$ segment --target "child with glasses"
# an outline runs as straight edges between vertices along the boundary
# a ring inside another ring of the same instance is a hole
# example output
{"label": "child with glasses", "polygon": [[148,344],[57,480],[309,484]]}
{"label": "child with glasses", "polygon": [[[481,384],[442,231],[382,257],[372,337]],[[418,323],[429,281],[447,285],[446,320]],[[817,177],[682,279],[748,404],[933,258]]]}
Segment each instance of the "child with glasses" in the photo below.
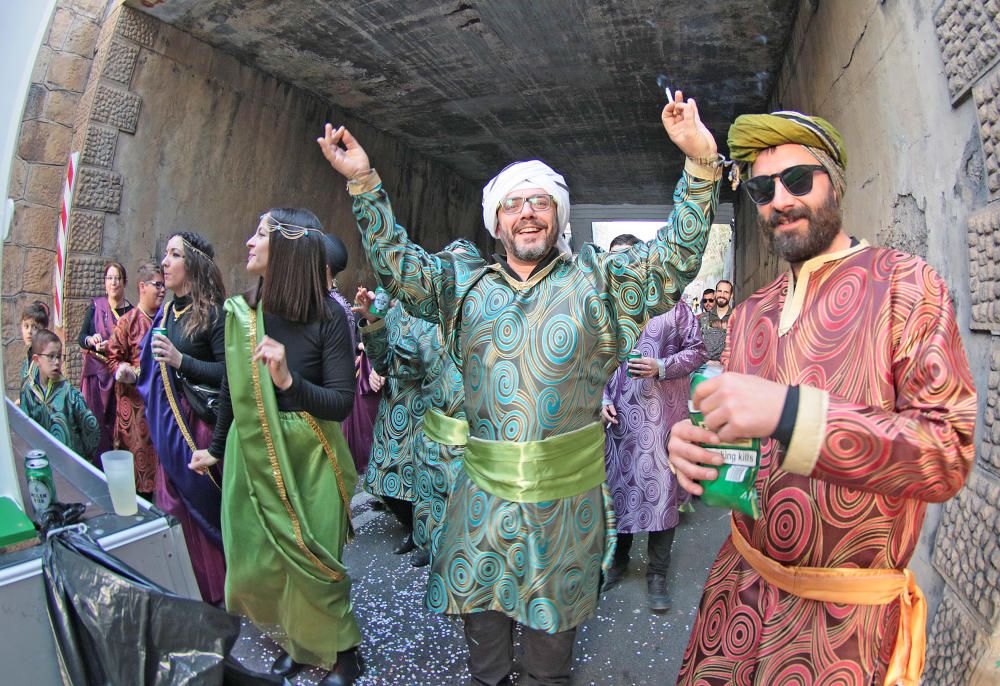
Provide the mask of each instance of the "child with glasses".
{"label": "child with glasses", "polygon": [[95,460],[100,434],[97,419],[87,406],[81,393],[62,376],[63,356],[63,345],[58,336],[48,329],[40,329],[34,334],[31,345],[32,363],[39,371],[22,386],[20,397],[20,406],[25,413],[61,442],[85,458]]}
{"label": "child with glasses", "polygon": [[26,353],[20,369],[19,378],[19,383],[23,386],[27,378],[35,372],[32,363],[32,356],[31,347],[34,334],[41,329],[47,329],[49,325],[49,308],[44,302],[37,300],[26,306],[22,312],[21,321],[21,334],[26,347]]}

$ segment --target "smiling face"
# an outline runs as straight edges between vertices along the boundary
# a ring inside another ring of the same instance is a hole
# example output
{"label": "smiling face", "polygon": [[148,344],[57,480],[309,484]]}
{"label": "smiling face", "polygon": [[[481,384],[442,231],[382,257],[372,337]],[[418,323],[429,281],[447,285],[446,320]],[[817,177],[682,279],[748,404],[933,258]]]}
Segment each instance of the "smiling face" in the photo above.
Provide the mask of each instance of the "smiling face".
{"label": "smiling face", "polygon": [[[801,196],[791,195],[779,179],[775,179],[775,193],[771,201],[758,207],[758,226],[774,253],[793,264],[798,264],[826,252],[841,231],[841,216],[838,201],[828,175],[822,172],[813,172],[812,190]],[[752,166],[752,176],[778,174],[791,166],[816,164],[816,159],[803,145],[785,144],[761,152]]]}
{"label": "smiling face", "polygon": [[149,313],[157,311],[162,304],[165,296],[166,290],[162,273],[157,273],[148,281],[141,281],[139,284],[139,297],[140,305],[145,311]]}
{"label": "smiling face", "polygon": [[107,296],[116,302],[120,302],[123,298],[125,285],[124,276],[116,265],[110,265],[105,272],[104,282]]}
{"label": "smiling face", "polygon": [[248,250],[248,256],[246,268],[248,272],[256,276],[263,276],[266,270],[269,254],[270,231],[269,226],[269,216],[264,214],[261,218],[256,230],[246,242]]}
{"label": "smiling face", "polygon": [[32,356],[33,361],[39,371],[40,377],[46,381],[56,381],[61,378],[62,356],[62,345],[58,342],[54,341],[48,343],[41,352]]}
{"label": "smiling face", "polygon": [[[498,207],[497,237],[505,247],[509,259],[530,264],[536,263],[546,256],[555,244],[558,238],[557,208],[555,202],[550,203],[546,210],[536,210],[532,203],[524,201],[518,213],[509,214]],[[538,195],[547,195],[546,190],[539,188],[517,190],[507,194],[504,198],[527,198]]]}
{"label": "smiling face", "polygon": [[187,272],[184,259],[185,251],[182,236],[173,236],[167,243],[164,257],[161,263],[163,271],[163,277],[166,287],[178,294],[184,294],[187,290],[186,286]]}

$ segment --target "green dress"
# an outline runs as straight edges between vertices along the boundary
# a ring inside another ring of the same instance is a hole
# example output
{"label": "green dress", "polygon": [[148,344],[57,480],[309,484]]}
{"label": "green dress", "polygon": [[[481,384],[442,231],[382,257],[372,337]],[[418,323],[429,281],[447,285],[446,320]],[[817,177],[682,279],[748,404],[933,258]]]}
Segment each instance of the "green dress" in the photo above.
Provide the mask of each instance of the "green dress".
{"label": "green dress", "polygon": [[372,495],[414,502],[414,460],[415,442],[420,430],[426,405],[420,390],[424,373],[420,351],[429,345],[434,332],[434,325],[407,314],[399,303],[395,303],[384,318],[385,338],[366,350],[375,371],[386,379],[373,430],[372,449],[364,480],[364,489]]}
{"label": "green dress", "polygon": [[[589,427],[599,421],[603,389],[609,377],[631,351],[648,319],[670,310],[699,269],[718,198],[718,183],[685,173],[675,188],[673,213],[654,240],[611,255],[587,244],[576,257],[557,255],[523,282],[497,264],[486,265],[458,254],[431,255],[412,242],[396,221],[382,185],[355,196],[353,208],[368,257],[386,289],[422,318],[439,324],[464,380],[466,414],[471,437],[508,444],[535,442]],[[469,479],[467,468],[458,474],[446,513],[439,551],[432,561],[427,600],[430,609],[454,615],[494,609],[532,628],[556,633],[575,627],[593,613],[597,600],[601,568],[614,528],[601,484],[571,496],[540,502],[516,502],[488,492]]]}
{"label": "green dress", "polygon": [[338,422],[317,419],[305,412],[279,412],[273,384],[264,364],[251,362],[253,350],[264,335],[262,308],[251,309],[241,295],[225,301],[226,368],[234,419],[226,440],[223,476],[222,534],[227,563],[226,608],[245,615],[287,651],[295,661],[331,669],[339,652],[360,644],[361,636],[352,611],[349,579],[342,561],[342,549],[350,534],[350,499],[358,477]]}

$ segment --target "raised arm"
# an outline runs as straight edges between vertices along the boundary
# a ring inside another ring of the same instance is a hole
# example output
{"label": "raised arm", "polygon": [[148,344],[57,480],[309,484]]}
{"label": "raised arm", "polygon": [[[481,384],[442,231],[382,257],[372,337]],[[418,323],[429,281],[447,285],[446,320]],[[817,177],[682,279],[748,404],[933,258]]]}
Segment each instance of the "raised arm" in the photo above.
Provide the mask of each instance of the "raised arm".
{"label": "raised arm", "polygon": [[667,104],[662,113],[663,124],[670,138],[687,158],[682,176],[675,187],[672,212],[664,227],[648,242],[636,244],[626,251],[597,255],[596,262],[604,296],[617,314],[619,325],[619,356],[623,357],[629,351],[648,320],[671,309],[683,296],[683,290],[699,271],[710,228],[717,206],[721,168],[717,166],[717,148],[714,138],[701,121],[695,100],[684,101],[679,91],[675,101]]}
{"label": "raised arm", "polygon": [[324,136],[316,139],[324,155],[334,169],[347,179],[349,192],[353,197],[353,209],[361,235],[363,248],[383,287],[394,297],[404,302],[408,311],[426,320],[437,323],[449,314],[442,311],[442,294],[450,287],[454,290],[454,258],[434,256],[409,239],[405,229],[397,224],[390,202],[377,172],[371,168],[367,154],[358,142],[345,127],[334,128],[327,123]]}

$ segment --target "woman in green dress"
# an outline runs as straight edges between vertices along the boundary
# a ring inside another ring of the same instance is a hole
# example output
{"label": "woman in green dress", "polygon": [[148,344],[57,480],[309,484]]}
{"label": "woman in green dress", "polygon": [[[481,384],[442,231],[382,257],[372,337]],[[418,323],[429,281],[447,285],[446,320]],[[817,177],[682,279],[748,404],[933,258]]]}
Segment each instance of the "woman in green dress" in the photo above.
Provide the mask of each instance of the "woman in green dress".
{"label": "woman in green dress", "polygon": [[327,297],[322,226],[313,213],[298,209],[273,209],[264,214],[248,242],[247,272],[261,277],[256,289],[225,301],[226,375],[221,388],[218,418],[210,448],[195,452],[189,467],[200,472],[224,459],[222,530],[228,571],[225,590],[227,610],[244,614],[283,648],[271,671],[289,677],[307,664],[331,670],[320,686],[352,685],[365,668],[357,647],[362,640],[350,603],[350,582],[341,560],[342,548],[351,533],[349,500],[358,478],[339,424],[352,410],[355,386],[351,336],[344,311]]}

